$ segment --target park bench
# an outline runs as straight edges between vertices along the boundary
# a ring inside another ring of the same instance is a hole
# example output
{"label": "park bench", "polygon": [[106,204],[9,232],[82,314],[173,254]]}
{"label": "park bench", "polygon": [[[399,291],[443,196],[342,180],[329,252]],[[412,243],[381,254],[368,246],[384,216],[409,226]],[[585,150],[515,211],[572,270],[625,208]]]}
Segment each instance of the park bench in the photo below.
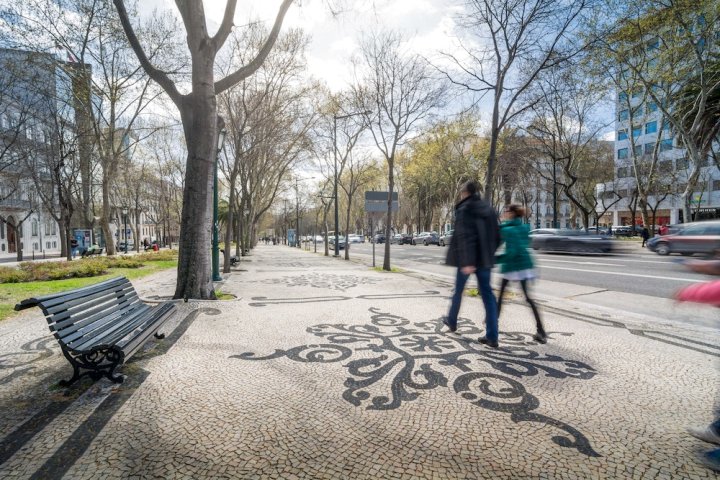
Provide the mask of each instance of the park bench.
{"label": "park bench", "polygon": [[42,309],[52,333],[59,343],[63,353],[74,369],[72,379],[60,381],[60,386],[68,386],[87,374],[96,381],[103,375],[115,383],[122,383],[124,376],[115,374],[115,369],[129,359],[152,335],[161,340],[165,336],[158,333],[161,326],[174,312],[176,307],[172,302],[166,302],[152,307],[140,301],[134,288],[127,278],[118,277],[94,285],[50,295],[24,300],[15,306],[16,311],[38,306]]}
{"label": "park bench", "polygon": [[[231,254],[230,259],[231,266],[234,266],[238,264],[239,262],[239,260],[237,256],[233,254]],[[220,252],[224,254],[224,249],[220,249]]]}
{"label": "park bench", "polygon": [[84,257],[96,255],[101,255],[103,251],[103,247],[99,247],[94,249],[93,248],[89,248],[83,252],[82,252],[81,256]]}

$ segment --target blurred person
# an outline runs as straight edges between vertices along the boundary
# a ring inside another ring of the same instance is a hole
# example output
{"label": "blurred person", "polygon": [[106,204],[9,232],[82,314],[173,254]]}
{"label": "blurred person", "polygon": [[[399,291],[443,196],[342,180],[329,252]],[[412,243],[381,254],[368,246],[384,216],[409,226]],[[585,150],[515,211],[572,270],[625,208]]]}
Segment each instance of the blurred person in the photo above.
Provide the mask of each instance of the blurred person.
{"label": "blurred person", "polygon": [[643,228],[641,232],[642,242],[641,248],[646,246],[646,243],[650,236],[649,231],[647,227],[643,226]]}
{"label": "blurred person", "polygon": [[[679,291],[675,297],[680,301],[684,301],[709,304],[720,308],[720,279],[709,282],[694,284]],[[709,443],[720,445],[720,405],[716,406],[715,421],[706,427],[693,427],[687,429],[689,433],[699,439]],[[686,266],[694,272],[720,276],[720,247],[714,251],[714,258],[709,260],[692,260],[685,262]],[[702,453],[699,458],[701,463],[716,472],[720,472],[720,447]]]}
{"label": "blurred person", "polygon": [[453,240],[448,251],[446,263],[457,267],[455,287],[448,316],[442,320],[452,333],[457,331],[457,321],[465,285],[470,275],[476,274],[478,282],[478,289],[484,304],[486,329],[485,336],[480,338],[479,342],[493,348],[498,348],[497,302],[490,283],[491,270],[494,265],[496,251],[499,241],[499,232],[497,215],[491,205],[478,195],[478,184],[473,181],[468,181],[461,187],[460,200],[455,208],[455,228]]}
{"label": "blurred person", "polygon": [[524,208],[518,205],[511,205],[505,209],[503,216],[505,221],[500,225],[500,232],[501,244],[505,243],[505,252],[495,258],[500,266],[500,271],[502,278],[500,290],[498,297],[498,319],[500,315],[504,293],[509,281],[519,281],[526,299],[532,310],[536,325],[536,332],[533,338],[538,342],[543,344],[547,343],[547,336],[537,306],[528,293],[528,281],[536,278],[534,263],[529,251],[529,225],[523,223],[525,212]]}

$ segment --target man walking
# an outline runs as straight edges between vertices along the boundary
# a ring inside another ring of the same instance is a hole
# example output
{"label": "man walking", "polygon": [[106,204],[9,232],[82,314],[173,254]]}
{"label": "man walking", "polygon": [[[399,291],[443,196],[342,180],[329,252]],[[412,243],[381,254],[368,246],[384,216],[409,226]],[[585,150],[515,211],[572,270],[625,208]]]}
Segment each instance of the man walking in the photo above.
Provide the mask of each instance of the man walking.
{"label": "man walking", "polygon": [[449,314],[442,322],[454,333],[457,329],[457,321],[465,285],[470,275],[476,273],[480,293],[486,312],[486,336],[480,338],[479,342],[494,348],[498,347],[497,303],[490,284],[490,277],[495,258],[495,252],[499,243],[499,228],[497,215],[489,203],[481,199],[478,194],[478,185],[473,181],[468,181],[461,187],[460,200],[455,209],[455,229],[453,239],[448,250],[447,263],[457,267],[456,283]]}

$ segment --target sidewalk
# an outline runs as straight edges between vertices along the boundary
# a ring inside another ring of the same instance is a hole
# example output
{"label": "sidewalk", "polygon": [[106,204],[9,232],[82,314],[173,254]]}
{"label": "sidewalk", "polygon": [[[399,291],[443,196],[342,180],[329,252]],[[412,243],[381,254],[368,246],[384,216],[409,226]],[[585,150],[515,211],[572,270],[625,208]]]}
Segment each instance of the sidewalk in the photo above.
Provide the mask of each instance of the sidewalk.
{"label": "sidewalk", "polygon": [[[53,385],[71,372],[38,310],[0,324],[0,478],[396,478],[717,478],[693,459],[697,451],[708,446],[685,433],[686,426],[709,424],[718,383],[718,337],[709,331],[701,341],[667,325],[660,330],[630,328],[618,320],[597,321],[579,315],[567,316],[548,306],[544,313],[550,340],[546,346],[532,342],[533,322],[529,308],[512,302],[502,309],[500,349],[492,350],[476,343],[481,334],[482,302],[476,298],[464,299],[460,336],[440,332],[440,317],[447,312],[451,290],[446,283],[404,274],[376,272],[358,264],[280,246],[259,246],[223,283],[221,290],[238,296],[235,301],[186,303],[167,329],[168,337],[132,359],[123,371],[129,377],[120,387],[103,380],[65,392]],[[175,272],[167,272],[135,282],[140,294],[155,301],[173,294]]]}

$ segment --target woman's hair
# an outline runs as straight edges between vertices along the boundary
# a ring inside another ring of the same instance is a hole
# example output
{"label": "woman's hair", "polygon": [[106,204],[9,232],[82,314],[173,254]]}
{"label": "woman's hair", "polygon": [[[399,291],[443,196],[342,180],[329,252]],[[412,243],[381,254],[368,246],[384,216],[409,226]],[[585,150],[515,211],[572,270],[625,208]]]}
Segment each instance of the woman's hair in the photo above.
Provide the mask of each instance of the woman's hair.
{"label": "woman's hair", "polygon": [[524,218],[525,216],[525,210],[522,206],[515,204],[513,204],[507,207],[507,211],[511,213],[514,219],[515,218]]}

